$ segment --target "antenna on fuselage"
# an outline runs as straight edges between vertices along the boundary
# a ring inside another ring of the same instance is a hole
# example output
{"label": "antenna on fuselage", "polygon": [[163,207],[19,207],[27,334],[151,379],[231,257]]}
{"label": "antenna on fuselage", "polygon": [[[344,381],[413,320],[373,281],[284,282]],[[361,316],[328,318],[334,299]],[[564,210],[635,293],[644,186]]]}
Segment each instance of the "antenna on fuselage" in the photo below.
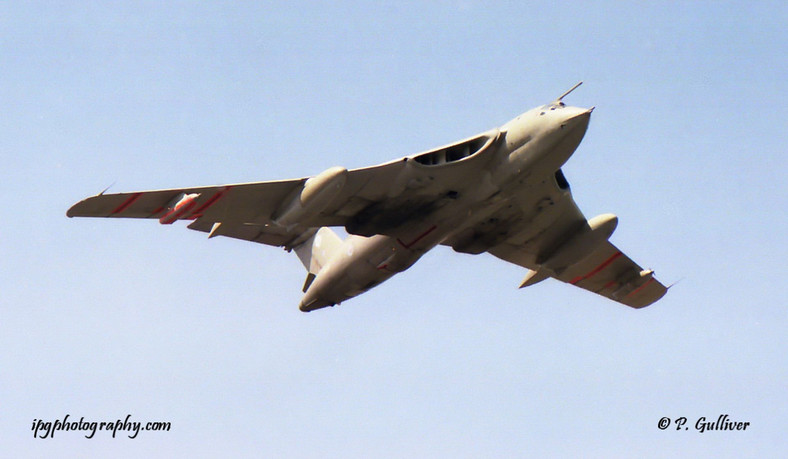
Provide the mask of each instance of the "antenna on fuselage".
{"label": "antenna on fuselage", "polygon": [[564,93],[558,98],[557,98],[555,102],[561,102],[563,98],[570,94],[572,92],[581,85],[582,85],[583,82],[581,81],[576,84],[570,89]]}

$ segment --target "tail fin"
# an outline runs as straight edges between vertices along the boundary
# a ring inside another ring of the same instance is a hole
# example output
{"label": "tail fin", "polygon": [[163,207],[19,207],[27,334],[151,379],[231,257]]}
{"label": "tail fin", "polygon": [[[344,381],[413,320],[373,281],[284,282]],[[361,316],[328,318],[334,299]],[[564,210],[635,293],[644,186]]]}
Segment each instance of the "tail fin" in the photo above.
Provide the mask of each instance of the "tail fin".
{"label": "tail fin", "polygon": [[304,293],[322,268],[333,256],[340,248],[343,241],[334,231],[327,227],[321,227],[316,233],[303,243],[293,249],[296,253],[308,272],[306,281],[303,289]]}

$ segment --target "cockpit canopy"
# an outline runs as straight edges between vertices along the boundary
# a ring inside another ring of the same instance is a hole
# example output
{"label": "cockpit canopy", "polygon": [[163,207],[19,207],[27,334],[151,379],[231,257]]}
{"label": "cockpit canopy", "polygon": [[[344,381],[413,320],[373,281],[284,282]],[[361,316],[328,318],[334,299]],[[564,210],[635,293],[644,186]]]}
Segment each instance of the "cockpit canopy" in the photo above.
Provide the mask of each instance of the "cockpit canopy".
{"label": "cockpit canopy", "polygon": [[477,154],[492,144],[498,134],[497,130],[486,132],[476,137],[434,150],[419,154],[412,159],[423,166],[431,166],[442,165],[459,161],[468,158]]}

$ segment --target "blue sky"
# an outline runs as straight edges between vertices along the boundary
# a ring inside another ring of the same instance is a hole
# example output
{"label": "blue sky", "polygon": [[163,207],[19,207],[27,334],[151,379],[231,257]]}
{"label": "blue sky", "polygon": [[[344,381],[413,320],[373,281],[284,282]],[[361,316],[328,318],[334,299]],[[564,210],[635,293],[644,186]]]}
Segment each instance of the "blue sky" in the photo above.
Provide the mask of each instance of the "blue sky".
{"label": "blue sky", "polygon": [[[134,2],[129,4],[30,2],[0,4],[0,153],[3,157],[0,322],[0,443],[20,456],[379,457],[665,456],[669,454],[776,457],[788,450],[787,288],[782,273],[786,258],[786,152],[788,148],[788,9],[783,2],[658,2],[635,6],[616,2],[529,4],[447,1],[428,3],[248,3]],[[621,219],[612,241],[667,283],[682,281],[657,304],[638,312],[552,280],[518,291],[524,270],[486,255],[468,256],[438,247],[407,272],[340,307],[304,314],[296,310],[305,273],[297,258],[278,249],[203,234],[154,222],[65,218],[68,206],[109,186],[120,191],[281,179],[313,175],[331,166],[365,167],[483,132],[552,99],[582,79],[586,82],[566,100],[575,106],[596,106],[586,138],[564,169],[578,204],[588,217],[611,211]],[[171,421],[171,432],[143,432],[134,440],[98,433],[90,440],[68,431],[46,440],[32,438],[32,419],[56,420],[66,415],[93,420]],[[660,417],[715,418],[721,414],[752,423],[746,432],[660,431]]]}

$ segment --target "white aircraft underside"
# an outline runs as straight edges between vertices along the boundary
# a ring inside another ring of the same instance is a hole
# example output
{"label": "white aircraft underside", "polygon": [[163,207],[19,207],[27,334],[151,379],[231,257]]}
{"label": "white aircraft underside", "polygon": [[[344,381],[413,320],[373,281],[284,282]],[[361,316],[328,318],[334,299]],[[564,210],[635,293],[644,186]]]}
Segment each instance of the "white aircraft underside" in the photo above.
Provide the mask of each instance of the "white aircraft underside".
{"label": "white aircraft underside", "polygon": [[[99,195],[82,200],[68,210],[67,216],[154,218],[167,225],[179,220],[192,220],[188,228],[219,236],[231,237],[294,250],[308,271],[300,310],[309,311],[338,304],[368,290],[414,264],[424,253],[441,243],[459,252],[477,254],[485,252],[530,270],[519,287],[529,286],[551,277],[607,297],[636,309],[659,300],[668,290],[654,276],[652,271],[643,269],[608,241],[617,224],[617,218],[609,213],[587,220],[576,206],[568,184],[560,169],[574,152],[584,136],[593,110],[567,106],[561,100],[579,84],[550,104],[535,108],[499,127],[457,143],[376,166],[352,170],[335,166],[311,178],[216,186]],[[343,225],[350,236],[342,241],[330,228]]]}

